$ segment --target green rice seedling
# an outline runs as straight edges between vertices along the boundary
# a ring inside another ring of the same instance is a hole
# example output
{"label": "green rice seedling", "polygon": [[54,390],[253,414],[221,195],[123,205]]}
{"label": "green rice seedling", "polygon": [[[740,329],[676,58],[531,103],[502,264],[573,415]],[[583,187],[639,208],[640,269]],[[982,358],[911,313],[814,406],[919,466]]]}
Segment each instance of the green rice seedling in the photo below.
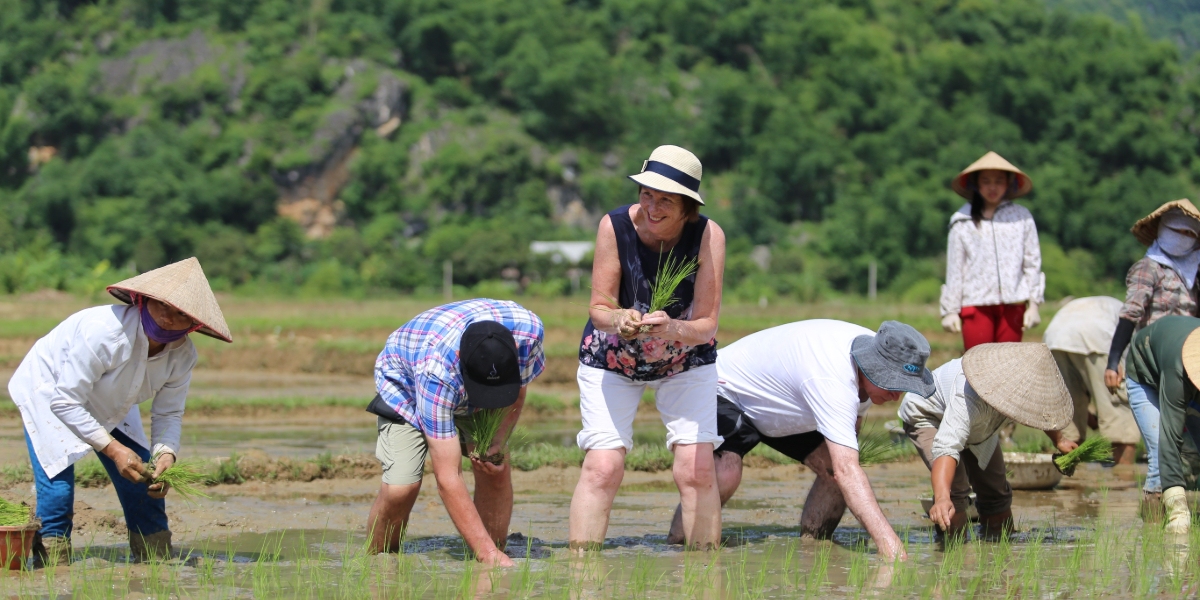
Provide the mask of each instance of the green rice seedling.
{"label": "green rice seedling", "polygon": [[1077,465],[1083,462],[1112,461],[1112,442],[1103,436],[1096,435],[1088,438],[1075,449],[1061,456],[1056,456],[1054,461],[1060,471],[1069,476],[1073,475]]}
{"label": "green rice seedling", "polygon": [[[676,257],[669,253],[664,257],[662,256],[665,245],[660,244],[660,257],[659,268],[654,281],[650,284],[651,300],[648,312],[652,313],[664,310],[678,300],[674,295],[676,290],[681,283],[698,270],[699,263],[698,258],[690,258]],[[642,332],[648,331],[648,326],[643,326]]]}
{"label": "green rice seedling", "polygon": [[[202,486],[208,485],[211,481],[209,475],[202,470],[200,463],[193,461],[181,461],[175,463],[152,480],[151,484],[164,483],[172,489],[181,500],[193,504],[197,498],[207,498],[210,497],[201,490]],[[147,468],[152,474],[156,469],[155,465],[161,454],[157,454],[151,457]]]}
{"label": "green rice seedling", "polygon": [[674,454],[663,444],[651,443],[639,445],[626,455],[625,462],[625,468],[629,470],[647,472],[656,472],[672,469]]}
{"label": "green rice seedling", "polygon": [[821,542],[815,557],[813,565],[805,581],[805,598],[818,594],[821,588],[826,581],[830,557],[832,549],[832,544],[828,542]]}
{"label": "green rice seedling", "polygon": [[792,579],[791,574],[797,549],[797,541],[793,538],[789,538],[787,543],[784,548],[781,572],[784,582],[790,584]]}
{"label": "green rice seedling", "polygon": [[859,441],[859,462],[861,466],[866,466],[890,462],[896,459],[900,451],[900,445],[892,442],[889,434],[885,432],[871,432],[863,435]]}
{"label": "green rice seedling", "polygon": [[660,572],[657,577],[654,577],[654,559],[642,552],[638,552],[635,556],[632,572],[627,589],[635,597],[645,597],[647,593],[658,585],[665,573]]}
{"label": "green rice seedling", "polygon": [[[481,409],[464,418],[455,420],[465,440],[474,447],[470,454],[470,458],[499,465],[503,463],[508,452],[507,445],[513,441],[509,437],[507,432],[500,431],[504,421],[511,411],[511,407],[496,409]],[[500,451],[494,454],[485,454],[496,441],[497,436],[503,436],[505,444]]]}
{"label": "green rice seedling", "polygon": [[31,521],[31,512],[29,507],[22,503],[14,503],[0,498],[0,526],[11,527],[18,527],[26,525]]}
{"label": "green rice seedling", "polygon": [[239,465],[241,457],[237,452],[232,452],[226,460],[219,462],[211,478],[214,484],[219,484],[223,483],[230,484],[237,484],[244,483],[245,478],[241,472]]}
{"label": "green rice seedling", "polygon": [[855,546],[852,554],[847,577],[847,584],[856,590],[856,595],[861,593],[862,589],[865,585],[867,578],[867,573],[868,561],[866,543],[861,542]]}
{"label": "green rice seedling", "polygon": [[107,472],[99,460],[91,459],[79,460],[74,466],[76,484],[82,487],[103,487],[111,482]]}

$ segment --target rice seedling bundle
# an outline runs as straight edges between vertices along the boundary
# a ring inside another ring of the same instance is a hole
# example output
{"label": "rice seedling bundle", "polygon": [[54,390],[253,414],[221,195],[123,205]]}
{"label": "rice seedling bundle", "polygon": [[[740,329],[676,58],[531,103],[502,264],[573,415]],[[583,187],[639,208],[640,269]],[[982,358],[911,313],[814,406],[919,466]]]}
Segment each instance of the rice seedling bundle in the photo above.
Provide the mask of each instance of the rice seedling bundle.
{"label": "rice seedling bundle", "polygon": [[31,515],[29,507],[23,504],[13,503],[0,498],[0,526],[7,527],[18,527],[23,526],[29,523],[31,519]]}
{"label": "rice seedling bundle", "polygon": [[509,435],[500,451],[494,454],[485,454],[494,443],[504,420],[511,411],[511,407],[496,409],[481,409],[464,418],[455,421],[464,437],[474,448],[469,454],[470,458],[498,465],[503,464],[513,439]]}
{"label": "rice seedling bundle", "polygon": [[1055,456],[1054,461],[1059,470],[1069,476],[1073,475],[1077,465],[1083,462],[1106,461],[1112,461],[1112,442],[1103,436],[1094,436],[1087,439],[1075,449],[1065,454]]}
{"label": "rice seedling bundle", "polygon": [[861,466],[866,466],[890,462],[897,459],[900,453],[899,445],[892,442],[889,434],[885,432],[873,432],[864,434],[859,442],[859,462]]}
{"label": "rice seedling bundle", "polygon": [[[674,294],[679,285],[698,270],[699,262],[698,258],[675,257],[669,254],[663,258],[663,245],[660,243],[660,259],[658,271],[654,280],[650,285],[651,300],[646,315],[664,310],[678,300]],[[601,291],[593,289],[613,305],[620,307],[620,303],[615,299]],[[621,311],[601,306],[589,306],[610,313],[617,313]],[[647,333],[653,325],[642,325],[639,329],[639,333]]]}
{"label": "rice seedling bundle", "polygon": [[[197,498],[208,498],[209,496],[201,491],[202,487],[207,485],[212,481],[208,474],[203,470],[198,463],[190,461],[183,461],[175,463],[151,481],[151,485],[157,483],[165,483],[183,500],[190,503],[195,502]],[[159,455],[155,454],[149,462],[148,470],[154,473]]]}

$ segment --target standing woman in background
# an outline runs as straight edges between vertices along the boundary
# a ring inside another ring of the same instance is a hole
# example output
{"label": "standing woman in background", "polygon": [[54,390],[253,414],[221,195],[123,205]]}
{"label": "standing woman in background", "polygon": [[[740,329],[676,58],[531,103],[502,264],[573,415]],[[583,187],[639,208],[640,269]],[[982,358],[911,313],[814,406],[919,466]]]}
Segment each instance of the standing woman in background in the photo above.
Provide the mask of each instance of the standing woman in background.
{"label": "standing woman in background", "polygon": [[[1145,256],[1131,266],[1127,274],[1127,294],[1111,344],[1105,374],[1105,385],[1115,390],[1126,376],[1121,370],[1121,359],[1134,333],[1167,316],[1198,316],[1197,268],[1200,263],[1200,252],[1197,248],[1197,238],[1200,231],[1200,211],[1186,198],[1163,205],[1146,217],[1136,222],[1130,230],[1141,243],[1148,246]],[[1156,504],[1162,491],[1159,470],[1158,450],[1160,417],[1157,399],[1148,398],[1141,386],[1134,386],[1127,383],[1130,406],[1146,447],[1149,465],[1143,489],[1143,500]]]}
{"label": "standing woman in background", "polygon": [[[645,390],[654,389],[656,406],[667,431],[666,446],[674,453],[673,476],[680,493],[683,536],[690,547],[711,548],[720,544],[720,510],[713,453],[723,440],[717,433],[717,397],[716,342],[726,244],[721,228],[698,213],[703,201],[698,193],[702,169],[699,159],[683,148],[668,145],[655,148],[639,173],[629,177],[638,185],[638,203],[619,207],[604,216],[599,226],[594,261],[590,319],[584,328],[577,375],[582,426],[576,441],[586,454],[570,506],[569,543],[574,549],[599,549],[604,543],[613,502],[623,477],[625,456],[633,448],[633,422]],[[651,290],[664,260],[676,262],[698,260],[698,270],[679,284],[666,308],[650,313]]]}
{"label": "standing woman in background", "polygon": [[962,333],[965,351],[984,343],[1021,341],[1023,331],[1038,325],[1040,321],[1037,305],[1042,303],[1045,284],[1036,225],[1029,210],[1010,201],[1027,194],[1033,188],[1030,178],[995,152],[989,152],[955,177],[951,188],[970,201],[951,216],[948,242],[946,283],[942,288],[941,303],[942,325],[947,332]]}

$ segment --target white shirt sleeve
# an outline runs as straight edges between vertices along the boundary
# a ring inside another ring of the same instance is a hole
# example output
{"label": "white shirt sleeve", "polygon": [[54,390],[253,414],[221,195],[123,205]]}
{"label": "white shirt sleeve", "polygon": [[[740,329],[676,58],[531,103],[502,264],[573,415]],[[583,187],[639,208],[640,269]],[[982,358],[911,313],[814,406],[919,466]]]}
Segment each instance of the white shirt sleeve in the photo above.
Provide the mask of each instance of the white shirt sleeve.
{"label": "white shirt sleeve", "polygon": [[197,356],[193,346],[190,356],[178,363],[173,370],[172,376],[156,394],[151,405],[151,428],[152,454],[163,452],[178,455],[181,439],[182,418],[184,414],[186,399],[190,384],[191,373],[197,361]]}
{"label": "white shirt sleeve", "polygon": [[944,413],[933,442],[932,449],[932,454],[935,460],[943,456],[950,456],[961,463],[961,452],[966,448],[970,435],[970,417],[966,404],[965,395],[956,389],[955,392],[947,395]]}
{"label": "white shirt sleeve", "polygon": [[118,339],[103,329],[80,327],[78,334],[82,338],[71,344],[60,362],[53,396],[50,402],[50,409],[74,434],[98,451],[103,450],[112,440],[111,436],[86,407],[90,400],[94,384],[99,380],[121,354],[123,338]]}
{"label": "white shirt sleeve", "polygon": [[1041,259],[1039,239],[1035,221],[1030,217],[1025,227],[1025,237],[1023,245],[1024,249],[1022,267],[1024,279],[1027,283],[1029,291],[1029,300],[1038,304],[1044,303],[1045,277],[1041,269]]}
{"label": "white shirt sleeve", "polygon": [[802,387],[816,421],[818,431],[829,441],[858,451],[857,435],[855,430],[859,406],[858,391],[835,379],[814,378],[805,382]]}
{"label": "white shirt sleeve", "polygon": [[964,249],[955,225],[951,225],[948,236],[946,282],[942,287],[940,302],[941,316],[960,313],[962,306],[963,284],[962,264]]}

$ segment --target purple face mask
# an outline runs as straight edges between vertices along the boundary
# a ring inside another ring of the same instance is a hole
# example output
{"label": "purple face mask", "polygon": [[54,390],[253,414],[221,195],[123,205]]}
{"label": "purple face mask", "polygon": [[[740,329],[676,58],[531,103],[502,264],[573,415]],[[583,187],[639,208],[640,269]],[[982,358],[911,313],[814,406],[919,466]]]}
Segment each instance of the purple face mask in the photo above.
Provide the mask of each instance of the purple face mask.
{"label": "purple face mask", "polygon": [[150,314],[147,303],[141,301],[140,306],[140,315],[144,330],[148,338],[159,343],[168,344],[179,340],[186,336],[192,329],[174,330],[168,330],[161,328]]}

